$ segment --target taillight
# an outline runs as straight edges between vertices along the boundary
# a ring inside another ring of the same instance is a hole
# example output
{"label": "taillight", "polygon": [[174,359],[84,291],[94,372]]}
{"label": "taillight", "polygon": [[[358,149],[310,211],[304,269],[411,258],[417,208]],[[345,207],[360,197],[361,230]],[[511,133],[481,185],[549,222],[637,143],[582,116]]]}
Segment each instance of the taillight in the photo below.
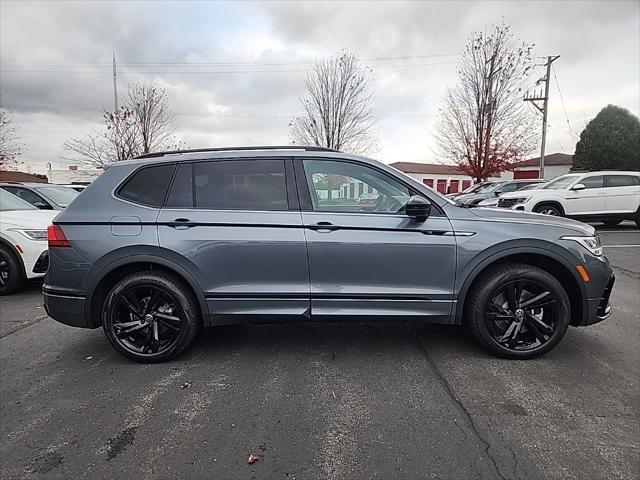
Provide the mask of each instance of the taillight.
{"label": "taillight", "polygon": [[63,231],[59,225],[50,225],[47,229],[47,233],[48,247],[70,247],[70,244],[65,235]]}

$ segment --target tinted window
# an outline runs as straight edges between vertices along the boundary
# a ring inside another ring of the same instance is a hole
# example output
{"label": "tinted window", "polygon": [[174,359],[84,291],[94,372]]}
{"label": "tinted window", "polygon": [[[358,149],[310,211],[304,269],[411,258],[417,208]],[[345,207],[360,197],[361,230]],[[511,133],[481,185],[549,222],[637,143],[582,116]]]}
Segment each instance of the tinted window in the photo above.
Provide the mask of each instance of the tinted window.
{"label": "tinted window", "polygon": [[497,190],[501,193],[513,192],[519,188],[519,184],[515,183],[507,183],[503,185]]}
{"label": "tinted window", "polygon": [[3,189],[0,189],[0,211],[28,210],[38,210],[33,205],[14,195]]}
{"label": "tinted window", "polygon": [[584,178],[580,181],[578,182],[584,184],[586,189],[601,188],[605,187],[604,186],[604,177],[602,176],[595,176],[591,177]]}
{"label": "tinted window", "polygon": [[284,160],[276,159],[258,159],[256,160],[236,160],[204,162],[195,164],[195,189],[196,207],[221,210],[284,210],[288,208]]}
{"label": "tinted window", "polygon": [[193,207],[192,180],[192,164],[180,164],[172,185],[166,205],[167,207],[180,208],[189,208]]}
{"label": "tinted window", "polygon": [[158,207],[162,205],[166,194],[167,190],[174,168],[174,164],[164,164],[151,167],[143,168],[135,173],[120,189],[118,193],[120,197],[140,204]]}
{"label": "tinted window", "polygon": [[617,187],[630,186],[634,185],[634,180],[633,176],[627,175],[608,175],[607,178],[607,187]]}
{"label": "tinted window", "polygon": [[304,168],[314,211],[344,212],[395,213],[401,212],[410,196],[409,189],[392,177],[369,167],[352,163],[324,160],[303,160]]}
{"label": "tinted window", "polygon": [[44,204],[48,205],[42,197],[30,190],[20,187],[2,187],[11,193],[21,198],[31,204],[36,206],[40,206]]}

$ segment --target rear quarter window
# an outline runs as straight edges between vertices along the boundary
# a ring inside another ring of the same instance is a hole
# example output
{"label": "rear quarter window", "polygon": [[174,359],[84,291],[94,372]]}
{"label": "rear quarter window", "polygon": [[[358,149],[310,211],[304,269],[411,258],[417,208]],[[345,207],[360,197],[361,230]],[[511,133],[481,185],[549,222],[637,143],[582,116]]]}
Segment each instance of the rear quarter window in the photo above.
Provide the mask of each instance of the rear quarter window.
{"label": "rear quarter window", "polygon": [[159,207],[163,204],[172,175],[174,170],[175,164],[171,163],[141,168],[128,178],[124,184],[119,189],[116,195],[120,198],[136,203],[148,206]]}

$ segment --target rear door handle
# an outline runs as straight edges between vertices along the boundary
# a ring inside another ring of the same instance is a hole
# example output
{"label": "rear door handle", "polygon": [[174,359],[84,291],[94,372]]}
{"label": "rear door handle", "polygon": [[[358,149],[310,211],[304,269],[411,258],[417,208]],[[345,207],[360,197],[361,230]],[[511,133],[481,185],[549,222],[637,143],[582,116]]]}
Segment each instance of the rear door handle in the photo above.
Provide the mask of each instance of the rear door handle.
{"label": "rear door handle", "polygon": [[185,218],[178,218],[173,221],[174,222],[170,222],[167,224],[177,230],[184,230],[196,226],[197,224],[189,219]]}
{"label": "rear door handle", "polygon": [[321,221],[313,225],[308,226],[310,229],[323,233],[334,231],[339,229],[339,227],[334,225],[330,222],[325,221]]}

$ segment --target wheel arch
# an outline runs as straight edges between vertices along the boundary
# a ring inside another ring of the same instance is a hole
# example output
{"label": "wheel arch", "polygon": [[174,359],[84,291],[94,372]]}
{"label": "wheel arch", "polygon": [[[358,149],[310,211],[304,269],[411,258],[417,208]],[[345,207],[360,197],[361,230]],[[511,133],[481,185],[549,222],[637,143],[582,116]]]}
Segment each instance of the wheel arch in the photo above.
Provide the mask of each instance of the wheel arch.
{"label": "wheel arch", "polygon": [[18,259],[18,263],[20,266],[23,277],[26,278],[26,271],[23,259],[19,252],[14,245],[3,237],[0,237],[0,246],[6,247],[6,249]]}
{"label": "wheel arch", "polygon": [[532,212],[534,212],[540,207],[545,205],[552,206],[558,208],[562,215],[564,216],[566,215],[566,211],[562,204],[559,201],[555,200],[542,200],[537,203],[536,203],[532,209]]}
{"label": "wheel arch", "polygon": [[158,270],[170,273],[182,280],[194,295],[201,309],[203,321],[207,326],[209,315],[207,303],[202,288],[195,278],[182,266],[156,254],[140,254],[123,257],[109,264],[100,270],[98,274],[93,277],[87,289],[88,294],[85,304],[85,317],[90,328],[95,328],[99,326],[100,320],[99,310],[104,302],[109,291],[118,280],[129,274],[147,270],[151,271]]}
{"label": "wheel arch", "polygon": [[581,324],[584,316],[588,311],[587,293],[584,285],[574,265],[561,255],[551,250],[538,248],[523,247],[507,248],[492,254],[477,263],[463,281],[458,294],[454,319],[455,324],[461,325],[463,321],[464,305],[471,288],[480,275],[492,267],[505,262],[529,264],[545,270],[558,279],[565,289],[569,297],[571,305],[571,317],[570,324],[575,326]]}

